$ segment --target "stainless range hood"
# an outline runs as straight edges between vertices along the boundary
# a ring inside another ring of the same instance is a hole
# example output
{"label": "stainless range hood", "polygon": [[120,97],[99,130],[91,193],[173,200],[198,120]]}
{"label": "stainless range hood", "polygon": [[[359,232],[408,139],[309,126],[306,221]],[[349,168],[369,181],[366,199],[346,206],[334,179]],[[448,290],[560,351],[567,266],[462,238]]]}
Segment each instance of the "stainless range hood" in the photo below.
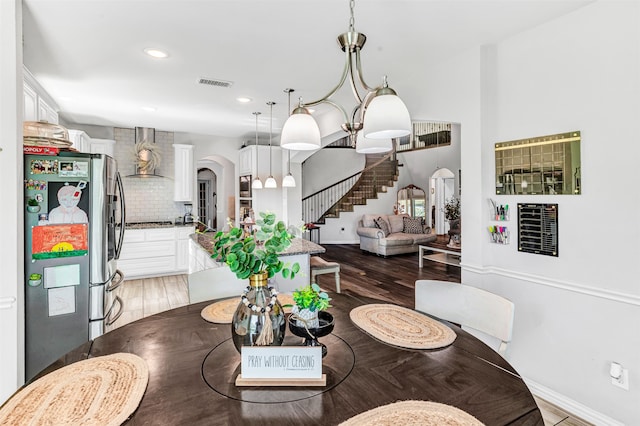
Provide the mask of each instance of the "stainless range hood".
{"label": "stainless range hood", "polygon": [[153,177],[164,177],[156,174],[156,170],[161,161],[160,148],[155,142],[155,128],[135,127],[135,143],[134,156],[133,160],[135,164],[135,174],[126,177],[152,178]]}

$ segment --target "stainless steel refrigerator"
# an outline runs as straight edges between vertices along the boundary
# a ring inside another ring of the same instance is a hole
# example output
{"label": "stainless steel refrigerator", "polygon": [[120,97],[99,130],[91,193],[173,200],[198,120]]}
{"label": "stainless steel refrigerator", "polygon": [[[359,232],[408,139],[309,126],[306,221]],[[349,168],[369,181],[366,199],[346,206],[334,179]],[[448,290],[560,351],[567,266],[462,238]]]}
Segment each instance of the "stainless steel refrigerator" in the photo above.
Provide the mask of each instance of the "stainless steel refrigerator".
{"label": "stainless steel refrigerator", "polygon": [[107,155],[61,152],[56,155],[25,155],[24,191],[25,217],[25,324],[26,381],[32,379],[36,374],[69,351],[103,334],[106,326],[111,324],[122,314],[123,302],[113,291],[124,281],[124,276],[116,267],[124,235],[125,207],[122,183],[115,160]]}

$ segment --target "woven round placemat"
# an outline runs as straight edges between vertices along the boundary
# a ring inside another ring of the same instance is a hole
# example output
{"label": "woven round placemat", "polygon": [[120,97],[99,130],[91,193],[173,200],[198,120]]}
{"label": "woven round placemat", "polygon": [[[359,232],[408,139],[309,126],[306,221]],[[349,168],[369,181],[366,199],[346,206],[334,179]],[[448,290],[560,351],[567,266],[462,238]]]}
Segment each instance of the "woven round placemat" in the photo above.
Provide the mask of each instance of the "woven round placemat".
{"label": "woven round placemat", "polygon": [[113,426],[122,424],[137,409],[147,386],[149,373],[146,361],[135,355],[124,352],[83,360],[56,370],[38,379],[21,390],[0,409],[0,425],[79,425]]}
{"label": "woven round placemat", "polygon": [[[231,324],[233,316],[241,300],[239,297],[238,297],[215,302],[202,309],[201,314],[202,318],[209,322],[223,324]],[[289,294],[278,293],[277,298],[281,305],[290,304],[294,304],[293,298]],[[285,312],[290,312],[292,308],[283,308]]]}
{"label": "woven round placemat", "polygon": [[350,313],[350,317],[354,324],[372,336],[386,343],[396,346],[413,349],[433,349],[440,348],[450,345],[456,338],[455,332],[444,324],[416,311],[395,305],[387,304],[369,304],[354,308]]}
{"label": "woven round placemat", "polygon": [[340,424],[339,426],[367,426],[371,425],[382,426],[460,426],[484,426],[482,422],[478,421],[475,417],[455,407],[440,403],[425,401],[402,401],[376,408],[360,414]]}

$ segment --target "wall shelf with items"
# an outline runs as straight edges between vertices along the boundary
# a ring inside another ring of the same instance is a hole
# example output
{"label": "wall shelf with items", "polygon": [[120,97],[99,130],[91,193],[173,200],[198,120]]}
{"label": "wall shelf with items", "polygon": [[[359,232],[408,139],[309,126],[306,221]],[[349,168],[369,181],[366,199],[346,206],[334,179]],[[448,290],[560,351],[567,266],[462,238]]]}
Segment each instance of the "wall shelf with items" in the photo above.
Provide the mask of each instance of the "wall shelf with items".
{"label": "wall shelf with items", "polygon": [[506,245],[510,243],[510,232],[506,226],[488,226],[488,230],[490,234],[490,242],[496,244]]}
{"label": "wall shelf with items", "polygon": [[489,198],[489,203],[491,211],[490,214],[490,220],[497,221],[510,221],[510,212],[508,204],[499,204],[493,200]]}

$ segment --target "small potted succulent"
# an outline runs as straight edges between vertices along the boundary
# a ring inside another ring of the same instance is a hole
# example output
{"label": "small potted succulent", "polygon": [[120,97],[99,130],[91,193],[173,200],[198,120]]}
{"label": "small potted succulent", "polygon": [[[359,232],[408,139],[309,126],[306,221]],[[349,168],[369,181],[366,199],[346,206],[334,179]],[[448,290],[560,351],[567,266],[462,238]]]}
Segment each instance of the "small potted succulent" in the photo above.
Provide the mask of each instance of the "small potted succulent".
{"label": "small potted succulent", "polygon": [[40,210],[40,205],[36,198],[29,198],[27,201],[27,210],[32,213],[38,213]]}
{"label": "small potted succulent", "polygon": [[304,346],[321,346],[323,358],[327,353],[327,347],[318,341],[318,338],[328,335],[333,331],[334,325],[334,318],[326,309],[331,307],[330,302],[331,300],[326,292],[322,291],[320,287],[315,283],[311,283],[310,285],[302,287],[294,291],[292,295],[295,304],[292,309],[292,312],[289,318],[289,328],[293,334],[305,339]]}
{"label": "small potted succulent", "polygon": [[299,288],[293,292],[292,297],[295,303],[292,309],[292,313],[298,319],[293,319],[299,324],[305,321],[308,328],[317,328],[319,325],[319,319],[318,315],[320,311],[323,311],[330,307],[330,299],[327,293],[323,291],[316,283],[311,283],[310,285]]}

